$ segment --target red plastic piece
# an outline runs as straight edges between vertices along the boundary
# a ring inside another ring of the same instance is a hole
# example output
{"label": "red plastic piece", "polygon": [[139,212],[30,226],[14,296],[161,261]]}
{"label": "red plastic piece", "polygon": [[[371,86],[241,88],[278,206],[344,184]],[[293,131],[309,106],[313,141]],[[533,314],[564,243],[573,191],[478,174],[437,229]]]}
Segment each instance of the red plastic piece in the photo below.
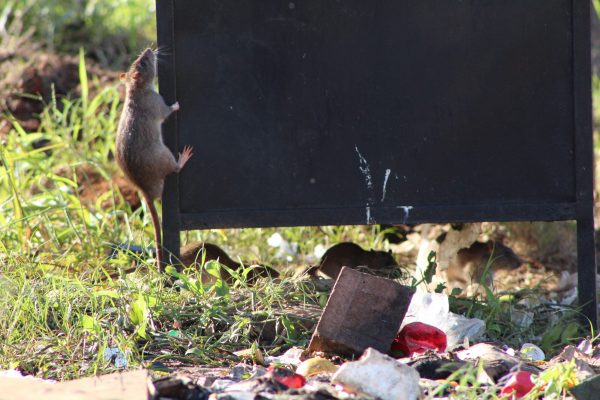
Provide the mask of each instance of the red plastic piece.
{"label": "red plastic piece", "polygon": [[513,398],[519,399],[523,397],[535,386],[531,379],[532,374],[527,371],[519,371],[511,376],[505,385],[502,389],[500,393],[502,395],[513,395]]}
{"label": "red plastic piece", "polygon": [[267,370],[268,375],[270,375],[273,379],[286,386],[290,388],[296,389],[301,388],[306,384],[306,380],[304,376],[297,374],[290,370],[285,368],[280,367],[276,367],[270,366]]}
{"label": "red plastic piece", "polygon": [[445,333],[436,327],[420,322],[413,322],[403,327],[392,344],[391,351],[394,352],[399,350],[406,356],[411,356],[415,353],[423,353],[429,350],[435,350],[439,352],[445,351],[447,344],[447,338]]}

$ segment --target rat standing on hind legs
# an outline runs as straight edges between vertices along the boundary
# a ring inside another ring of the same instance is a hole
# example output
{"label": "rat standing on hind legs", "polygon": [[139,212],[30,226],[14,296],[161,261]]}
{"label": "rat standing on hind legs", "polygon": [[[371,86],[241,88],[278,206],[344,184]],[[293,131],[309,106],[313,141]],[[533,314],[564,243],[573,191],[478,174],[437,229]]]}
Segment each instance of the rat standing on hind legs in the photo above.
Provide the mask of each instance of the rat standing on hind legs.
{"label": "rat standing on hind legs", "polygon": [[192,155],[192,146],[185,146],[177,161],[171,152],[163,142],[161,131],[161,124],[171,113],[179,109],[178,102],[168,107],[160,95],[155,91],[153,86],[156,73],[156,56],[152,50],[148,48],[135,60],[126,74],[121,74],[121,79],[126,85],[126,97],[118,128],[116,140],[116,158],[119,165],[127,177],[141,192],[149,209],[154,227],[157,261],[160,271],[164,270],[160,223],[154,203],[162,194],[165,177],[172,173],[179,173]]}

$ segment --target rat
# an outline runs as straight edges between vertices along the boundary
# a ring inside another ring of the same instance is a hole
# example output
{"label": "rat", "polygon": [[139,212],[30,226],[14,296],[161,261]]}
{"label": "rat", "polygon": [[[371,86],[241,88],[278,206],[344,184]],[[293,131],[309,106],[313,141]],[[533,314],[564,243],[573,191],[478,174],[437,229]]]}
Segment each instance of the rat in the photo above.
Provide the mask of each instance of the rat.
{"label": "rat", "polygon": [[481,242],[477,241],[467,248],[460,249],[455,257],[448,266],[447,275],[447,279],[461,282],[467,284],[472,282],[479,283],[485,271],[487,264],[490,263],[489,269],[486,278],[486,282],[488,286],[492,284],[494,272],[501,270],[512,270],[518,268],[523,262],[514,252],[512,249],[497,241]]}
{"label": "rat", "polygon": [[[249,263],[233,261],[225,251],[215,244],[204,242],[195,242],[183,246],[180,250],[180,261],[185,267],[193,264],[202,262],[203,256],[202,252],[205,251],[204,261],[215,260],[234,271],[240,270],[243,265],[250,265]],[[278,272],[272,268],[262,265],[253,265],[247,276],[248,283],[255,283],[258,278],[263,277],[268,277],[275,278],[279,276]],[[221,268],[220,272],[221,278],[230,284],[233,283],[233,278],[227,270]]]}
{"label": "rat", "polygon": [[132,64],[128,72],[121,75],[121,80],[126,84],[126,97],[118,127],[116,139],[116,161],[126,176],[141,192],[150,212],[154,228],[155,244],[157,251],[157,263],[162,273],[164,270],[160,223],[153,201],[162,195],[165,177],[170,174],[180,172],[192,155],[192,146],[184,147],[177,160],[163,142],[161,131],[161,123],[173,112],[179,110],[178,102],[168,106],[160,94],[154,90],[154,82],[156,74],[156,54],[149,48],[142,52]]}
{"label": "rat", "polygon": [[[266,277],[275,278],[279,277],[279,272],[272,268],[264,265],[257,264],[252,266],[251,263],[234,261],[223,249],[214,244],[206,242],[193,242],[180,248],[180,257],[179,262],[184,266],[196,266],[193,264],[200,264],[204,258],[204,262],[214,260],[234,271],[240,271],[244,266],[252,268],[247,272],[246,279],[248,283],[253,284],[261,277]],[[142,254],[145,250],[139,246],[123,244],[124,245],[114,245],[110,250],[108,256],[112,258],[116,257],[119,252],[130,252],[136,254]],[[136,271],[138,267],[136,264],[122,271],[118,271],[108,275],[111,279],[116,279],[122,274],[127,274]],[[226,269],[221,269],[220,274],[222,279],[230,284],[234,282],[233,276]],[[208,274],[202,274],[203,282],[207,283],[214,279]],[[153,252],[156,250],[151,248],[145,251]],[[203,251],[205,253],[203,258]]]}
{"label": "rat", "polygon": [[318,266],[312,267],[306,272],[311,276],[315,276],[320,272],[333,279],[337,278],[343,266],[356,269],[360,266],[365,266],[371,269],[385,269],[383,268],[397,265],[396,261],[390,252],[371,250],[366,250],[354,243],[350,242],[343,242],[330,247],[323,255]]}

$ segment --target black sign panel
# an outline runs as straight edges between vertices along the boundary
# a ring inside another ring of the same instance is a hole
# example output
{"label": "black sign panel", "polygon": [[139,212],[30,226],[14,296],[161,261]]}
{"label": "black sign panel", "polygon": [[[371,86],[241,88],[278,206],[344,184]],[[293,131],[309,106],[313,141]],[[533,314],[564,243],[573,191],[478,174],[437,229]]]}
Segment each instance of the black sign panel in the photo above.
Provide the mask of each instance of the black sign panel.
{"label": "black sign panel", "polygon": [[592,212],[592,159],[590,118],[589,2],[581,0],[386,0],[371,2],[360,0],[233,0],[169,1],[157,1],[159,45],[167,53],[159,67],[161,93],[170,101],[178,100],[182,108],[165,126],[165,141],[174,150],[192,144],[196,153],[179,176],[168,179],[164,198],[166,246],[175,249],[179,230],[196,228],[459,221],[576,219],[589,237]]}

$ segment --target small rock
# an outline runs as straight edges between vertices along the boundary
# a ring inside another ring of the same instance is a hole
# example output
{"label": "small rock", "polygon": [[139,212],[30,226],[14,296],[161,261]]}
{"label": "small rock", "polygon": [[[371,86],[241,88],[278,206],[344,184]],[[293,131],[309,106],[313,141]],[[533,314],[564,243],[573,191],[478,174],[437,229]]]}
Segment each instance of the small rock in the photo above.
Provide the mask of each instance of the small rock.
{"label": "small rock", "polygon": [[346,389],[353,392],[361,392],[385,400],[398,400],[399,394],[403,394],[401,398],[406,400],[417,399],[420,394],[419,381],[419,375],[415,369],[406,365],[400,363],[394,359],[375,350],[369,347],[358,361],[350,362],[343,364],[334,375],[331,383],[340,384]]}
{"label": "small rock", "polygon": [[512,311],[510,318],[512,323],[517,326],[523,329],[527,329],[533,324],[534,318],[534,313],[530,311],[524,310],[517,310]]}
{"label": "small rock", "polygon": [[520,355],[524,358],[533,361],[545,361],[545,353],[537,346],[530,343],[526,343],[522,345],[520,351]]}
{"label": "small rock", "polygon": [[318,357],[317,357],[306,360],[300,364],[296,370],[296,373],[308,378],[312,376],[324,373],[334,373],[337,371],[337,367],[330,361],[326,359]]}

